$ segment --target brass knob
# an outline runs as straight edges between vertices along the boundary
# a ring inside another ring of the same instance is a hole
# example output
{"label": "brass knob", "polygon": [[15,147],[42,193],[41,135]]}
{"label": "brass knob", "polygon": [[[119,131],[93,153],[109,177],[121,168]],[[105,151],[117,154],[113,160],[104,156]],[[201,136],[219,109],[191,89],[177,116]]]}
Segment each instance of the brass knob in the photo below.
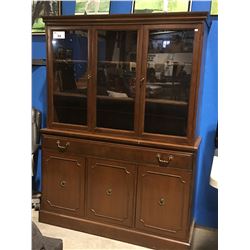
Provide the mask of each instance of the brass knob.
{"label": "brass knob", "polygon": [[106,192],[106,193],[109,197],[112,193],[112,189],[110,187]]}
{"label": "brass knob", "polygon": [[145,79],[145,77],[142,77],[140,80],[140,82],[143,82]]}
{"label": "brass knob", "polygon": [[66,184],[66,180],[65,182],[64,180],[60,182],[60,185],[61,187],[65,187]]}
{"label": "brass knob", "polygon": [[57,147],[60,152],[65,152],[66,150],[70,145],[70,144],[68,141],[65,146],[60,145],[60,140],[57,140],[56,145],[57,143]]}
{"label": "brass knob", "polygon": [[140,86],[141,88],[144,82],[145,78],[145,77],[142,77],[140,80]]}
{"label": "brass knob", "polygon": [[88,74],[87,78],[89,81],[92,77],[92,75],[90,74]]}
{"label": "brass knob", "polygon": [[158,203],[160,206],[166,205],[165,204],[165,199],[163,198],[161,198]]}

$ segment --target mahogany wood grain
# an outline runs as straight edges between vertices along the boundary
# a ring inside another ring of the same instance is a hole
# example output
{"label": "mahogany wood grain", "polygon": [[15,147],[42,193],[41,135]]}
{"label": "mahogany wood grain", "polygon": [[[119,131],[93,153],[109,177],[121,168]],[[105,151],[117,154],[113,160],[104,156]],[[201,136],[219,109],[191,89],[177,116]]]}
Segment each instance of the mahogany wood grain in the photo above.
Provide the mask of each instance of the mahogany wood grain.
{"label": "mahogany wood grain", "polygon": [[152,147],[166,149],[170,149],[191,152],[196,152],[198,149],[201,141],[201,137],[197,137],[193,145],[180,144],[176,143],[172,143],[168,141],[154,141],[136,137],[127,137],[115,136],[111,134],[105,134],[105,135],[93,133],[85,133],[76,129],[75,130],[71,129],[72,130],[59,129],[61,130],[55,129],[51,129],[43,128],[45,129],[41,129],[41,133],[45,135],[50,135],[70,137],[74,138],[83,139],[106,142],[113,142],[128,145],[135,145],[145,147]]}
{"label": "mahogany wood grain", "polygon": [[119,224],[131,227],[134,219],[134,204],[136,177],[136,169],[135,164],[131,164],[122,162],[91,158],[86,159],[88,163],[87,174],[87,194],[86,213],[88,218],[113,224]]}
{"label": "mahogany wood grain", "polygon": [[136,228],[161,235],[167,235],[174,238],[185,240],[189,237],[190,219],[187,215],[189,211],[189,204],[190,184],[192,173],[186,171],[167,168],[140,167],[138,175],[138,188],[137,205],[136,216],[137,214],[136,223]]}
{"label": "mahogany wood grain", "polygon": [[[52,150],[56,152],[60,153],[60,148],[58,148],[58,142],[64,147],[65,145],[69,145],[61,155],[68,154],[84,156],[94,156],[102,158],[113,159],[121,160],[141,164],[139,163],[144,163],[153,165],[164,168],[181,168],[183,169],[192,170],[193,164],[193,153],[162,149],[150,148],[149,147],[145,148],[138,146],[125,145],[116,143],[111,143],[96,141],[87,140],[75,139],[68,137],[48,136],[43,135],[43,150]],[[162,163],[159,161],[159,157],[163,162],[167,160],[169,156],[172,156],[172,160],[167,164]]]}
{"label": "mahogany wood grain", "polygon": [[68,154],[64,155],[54,152],[43,150],[42,187],[42,197],[41,208],[46,210],[60,213],[65,214],[77,216],[82,216],[84,213],[84,197],[85,175],[85,163],[83,158],[72,156]]}
{"label": "mahogany wood grain", "polygon": [[39,221],[45,223],[71,229],[89,233],[96,235],[118,240],[130,243],[139,245],[153,249],[183,250],[189,250],[191,247],[191,241],[180,241],[172,239],[169,237],[164,237],[150,233],[128,228],[104,223],[70,216],[61,215],[43,210],[41,210],[39,214]]}

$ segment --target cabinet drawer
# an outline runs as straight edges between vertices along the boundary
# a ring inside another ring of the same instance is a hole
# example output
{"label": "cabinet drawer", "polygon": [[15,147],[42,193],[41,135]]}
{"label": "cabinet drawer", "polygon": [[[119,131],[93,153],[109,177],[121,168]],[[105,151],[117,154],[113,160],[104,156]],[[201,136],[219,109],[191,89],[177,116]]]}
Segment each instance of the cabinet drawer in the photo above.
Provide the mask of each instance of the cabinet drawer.
{"label": "cabinet drawer", "polygon": [[80,141],[73,139],[65,137],[55,136],[45,136],[47,135],[43,136],[43,144],[42,142],[43,148],[48,149],[55,150],[61,153],[80,153],[81,151],[81,147],[82,143]]}
{"label": "cabinet drawer", "polygon": [[188,153],[172,151],[162,150],[157,150],[154,149],[150,150],[141,150],[139,153],[140,162],[144,164],[152,164],[160,167],[188,169],[192,169],[193,159],[193,155],[192,153]]}
{"label": "cabinet drawer", "polygon": [[130,161],[134,163],[137,161],[138,156],[136,147],[128,146],[115,143],[102,142],[98,141],[94,141],[81,139],[71,138],[59,136],[53,136],[43,135],[43,148],[55,151],[62,153],[68,153],[87,156],[103,158],[108,158],[116,160]]}
{"label": "cabinet drawer", "polygon": [[165,167],[187,169],[192,169],[193,161],[193,154],[191,153],[158,149],[138,147],[136,146],[123,145],[115,143],[100,142],[80,139],[63,137],[59,136],[53,136],[43,135],[43,148],[46,149],[54,150],[61,153],[68,153],[81,155],[90,156],[101,158],[107,158],[116,160],[129,161],[135,163],[142,164],[153,165],[161,167]]}

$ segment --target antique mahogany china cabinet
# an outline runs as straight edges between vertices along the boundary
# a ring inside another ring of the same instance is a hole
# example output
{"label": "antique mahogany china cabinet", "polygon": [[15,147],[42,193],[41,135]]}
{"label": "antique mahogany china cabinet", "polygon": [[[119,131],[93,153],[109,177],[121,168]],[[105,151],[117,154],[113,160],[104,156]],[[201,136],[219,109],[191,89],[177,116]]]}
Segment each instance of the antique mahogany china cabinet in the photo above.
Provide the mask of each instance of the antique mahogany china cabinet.
{"label": "antique mahogany china cabinet", "polygon": [[156,249],[190,249],[193,227],[192,210],[196,155],[201,140],[196,134],[198,111],[199,86],[202,73],[202,52],[204,48],[207,25],[207,13],[203,12],[189,13],[71,16],[43,17],[46,24],[47,50],[48,104],[47,127],[42,130],[42,199],[39,220],[46,223],[120,240]]}

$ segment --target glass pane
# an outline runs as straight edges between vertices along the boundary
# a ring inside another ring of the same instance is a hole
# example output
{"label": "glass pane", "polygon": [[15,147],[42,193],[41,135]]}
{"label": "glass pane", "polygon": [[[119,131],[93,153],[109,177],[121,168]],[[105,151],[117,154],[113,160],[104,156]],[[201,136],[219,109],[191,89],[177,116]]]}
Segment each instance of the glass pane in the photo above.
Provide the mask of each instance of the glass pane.
{"label": "glass pane", "polygon": [[110,0],[94,0],[96,1],[88,0],[76,0],[75,13],[75,15],[81,15],[86,13],[89,14],[109,14],[110,4]]}
{"label": "glass pane", "polygon": [[98,31],[98,54],[97,77],[97,117],[96,121],[98,127],[127,130],[134,130],[134,125],[135,82],[136,74],[136,58],[137,36],[137,31]]}
{"label": "glass pane", "polygon": [[53,52],[54,80],[53,93],[54,115],[54,120],[55,122],[85,125],[87,124],[87,88],[88,56],[88,41],[87,37],[88,35],[86,30],[69,30],[65,31],[52,31],[53,38],[52,43]]}
{"label": "glass pane", "polygon": [[153,30],[149,32],[148,60],[147,65],[147,74],[146,95],[144,132],[184,136],[186,135],[188,111],[189,92],[191,79],[194,34],[193,30],[178,31],[160,30]]}

